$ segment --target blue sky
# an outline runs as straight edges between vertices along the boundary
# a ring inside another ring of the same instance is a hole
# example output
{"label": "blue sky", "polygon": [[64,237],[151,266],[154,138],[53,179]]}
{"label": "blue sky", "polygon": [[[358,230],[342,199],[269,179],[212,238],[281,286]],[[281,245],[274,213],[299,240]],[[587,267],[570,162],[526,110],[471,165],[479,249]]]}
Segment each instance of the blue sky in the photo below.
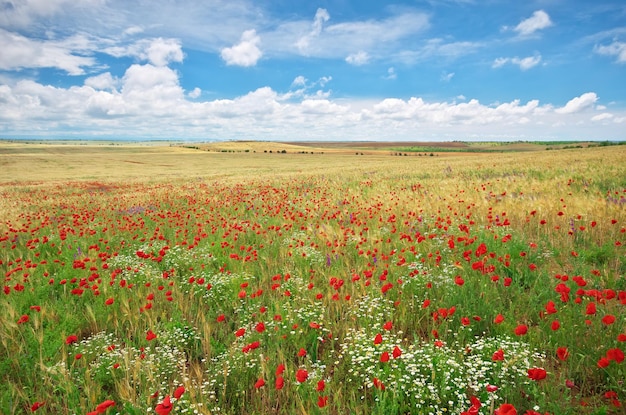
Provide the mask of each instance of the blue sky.
{"label": "blue sky", "polygon": [[626,3],[621,0],[422,0],[380,1],[358,0],[283,0],[263,1],[229,0],[0,0],[0,137],[209,140],[253,139],[270,140],[519,140],[626,140]]}

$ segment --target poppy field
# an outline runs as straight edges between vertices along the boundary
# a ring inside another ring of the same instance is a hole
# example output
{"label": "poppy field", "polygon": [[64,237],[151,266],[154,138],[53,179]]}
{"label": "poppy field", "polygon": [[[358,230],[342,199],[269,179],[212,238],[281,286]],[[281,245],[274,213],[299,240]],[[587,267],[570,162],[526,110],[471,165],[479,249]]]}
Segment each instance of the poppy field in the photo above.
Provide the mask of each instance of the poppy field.
{"label": "poppy field", "polygon": [[0,414],[466,414],[618,414],[626,412],[626,148],[617,146],[518,153],[393,157],[389,155],[214,153],[165,149],[154,166],[138,156],[148,173],[125,173],[125,165],[92,173],[90,168],[99,158],[81,157],[84,166],[46,176],[46,155],[24,156],[34,169],[23,179],[15,168],[12,178],[0,181],[0,268],[3,278],[0,308]]}

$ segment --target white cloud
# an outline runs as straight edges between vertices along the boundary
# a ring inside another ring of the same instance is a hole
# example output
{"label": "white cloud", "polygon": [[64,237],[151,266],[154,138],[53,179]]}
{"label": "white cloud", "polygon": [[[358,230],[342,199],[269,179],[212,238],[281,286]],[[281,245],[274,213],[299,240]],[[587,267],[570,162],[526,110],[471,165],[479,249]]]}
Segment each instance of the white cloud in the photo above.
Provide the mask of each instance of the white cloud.
{"label": "white cloud", "polygon": [[300,37],[295,43],[295,45],[302,54],[307,55],[309,47],[311,42],[314,38],[319,37],[322,32],[324,23],[330,19],[330,16],[327,10],[322,8],[318,8],[315,15],[313,22],[312,22],[310,31],[306,34]]}
{"label": "white cloud", "polygon": [[58,41],[50,40],[33,40],[18,34],[7,31],[0,28],[0,69],[7,70],[20,70],[26,68],[56,68],[64,71],[71,75],[81,75],[85,73],[84,68],[93,66],[97,63],[93,57],[79,55],[92,47],[89,40],[82,36],[75,36]]}
{"label": "white cloud", "polygon": [[359,53],[367,53],[368,61],[387,56],[392,56],[399,47],[401,41],[418,44],[415,35],[425,30],[429,24],[429,19],[427,14],[412,9],[394,10],[389,17],[378,19],[355,20],[333,23],[327,9],[318,9],[312,21],[296,21],[286,22],[280,25],[272,32],[264,33],[264,38],[268,38],[274,53],[296,53],[310,57],[341,59],[349,57],[350,61],[358,62]]}
{"label": "white cloud", "polygon": [[541,57],[542,56],[538,55],[522,58],[517,57],[509,58],[500,57],[495,59],[492,65],[493,68],[498,68],[510,63],[511,64],[518,65],[523,72],[537,65],[541,62]]}
{"label": "white cloud", "polygon": [[443,82],[450,82],[450,80],[454,77],[455,73],[453,72],[449,73],[445,72],[443,72],[440,77],[440,80]]}
{"label": "white cloud", "polygon": [[596,45],[594,48],[594,52],[603,55],[612,56],[616,57],[617,63],[626,63],[626,42],[614,41],[608,45]]}
{"label": "white cloud", "polygon": [[369,55],[365,52],[364,51],[360,51],[358,52],[350,55],[345,58],[346,62],[352,65],[359,66],[366,64],[369,60],[370,59]]}
{"label": "white cloud", "polygon": [[84,84],[98,90],[111,90],[116,89],[119,85],[119,80],[115,78],[108,72],[102,74],[85,79]]}
{"label": "white cloud", "polygon": [[387,71],[387,74],[384,79],[393,80],[397,79],[397,75],[396,71],[394,67],[389,67]]}
{"label": "white cloud", "polygon": [[147,61],[157,66],[165,66],[172,62],[182,62],[184,58],[181,42],[176,39],[165,39],[160,37],[152,39],[143,39],[131,44],[122,46],[114,46],[105,48],[104,52],[112,56],[117,57],[130,56],[143,61]]}
{"label": "white cloud", "polygon": [[196,99],[200,97],[202,93],[202,91],[200,88],[196,87],[194,89],[187,94],[187,96],[193,99]]}
{"label": "white cloud", "polygon": [[528,36],[536,32],[536,31],[544,29],[553,25],[548,14],[544,10],[539,10],[534,12],[532,16],[520,22],[513,30],[517,32],[520,36]]}
{"label": "white cloud", "polygon": [[256,65],[256,64],[263,54],[261,50],[259,49],[260,39],[255,30],[246,30],[241,36],[240,42],[232,47],[221,49],[221,58],[229,65],[234,65],[247,67]]}
{"label": "white cloud", "polygon": [[610,113],[602,113],[597,115],[596,115],[591,118],[592,121],[603,121],[608,120],[614,118],[614,115]]}
{"label": "white cloud", "polygon": [[567,102],[565,106],[557,109],[554,111],[560,114],[571,114],[579,112],[589,108],[593,106],[593,105],[598,99],[597,95],[592,92],[587,92],[578,97],[576,97]]}

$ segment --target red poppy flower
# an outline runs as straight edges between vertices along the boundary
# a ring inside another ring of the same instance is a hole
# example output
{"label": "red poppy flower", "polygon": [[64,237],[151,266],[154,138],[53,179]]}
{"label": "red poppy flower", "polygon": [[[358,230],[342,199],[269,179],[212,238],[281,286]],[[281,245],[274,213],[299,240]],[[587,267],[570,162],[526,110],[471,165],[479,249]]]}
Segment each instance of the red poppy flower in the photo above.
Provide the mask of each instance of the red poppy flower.
{"label": "red poppy flower", "polygon": [[34,412],[39,409],[46,404],[44,403],[46,402],[35,402],[31,407],[31,412]]}
{"label": "red poppy flower", "polygon": [[185,390],[184,386],[180,386],[174,391],[173,396],[176,399],[180,399],[180,397],[184,394]]}
{"label": "red poppy flower", "polygon": [[240,337],[244,335],[245,333],[245,328],[241,328],[239,329],[235,332],[235,336],[238,337]]}
{"label": "red poppy flower", "polygon": [[151,330],[148,330],[147,334],[146,335],[146,340],[149,341],[153,340],[157,337],[155,333]]}
{"label": "red poppy flower", "polygon": [[260,389],[262,387],[266,384],[264,379],[263,378],[259,378],[256,382],[254,386],[256,389]]}
{"label": "red poppy flower", "polygon": [[399,358],[402,354],[402,350],[397,346],[395,346],[392,353],[393,358],[395,359]]}
{"label": "red poppy flower", "polygon": [[173,407],[170,400],[170,396],[168,394],[163,400],[163,401],[156,406],[155,411],[157,415],[167,415],[172,411]]}
{"label": "red poppy flower", "polygon": [[609,325],[613,324],[615,321],[615,317],[612,315],[605,315],[602,319],[602,323],[608,326]]}
{"label": "red poppy flower", "polygon": [[567,348],[565,347],[558,347],[557,350],[557,356],[560,360],[565,361],[569,357],[569,353]]}
{"label": "red poppy flower", "polygon": [[105,401],[101,403],[96,407],[96,411],[98,414],[105,413],[109,407],[115,406],[115,402],[111,400],[105,400]]}
{"label": "red poppy flower", "polygon": [[76,335],[71,335],[66,338],[65,343],[69,345],[70,344],[74,343],[78,341],[78,339]]}
{"label": "red poppy flower", "polygon": [[112,298],[108,298],[105,302],[106,305],[109,306],[113,304],[114,303],[114,299],[111,297]]}
{"label": "red poppy flower", "polygon": [[381,344],[383,339],[382,340],[382,335],[379,333],[375,336],[374,340],[374,344],[377,345]]}
{"label": "red poppy flower", "polygon": [[304,348],[300,348],[300,349],[297,355],[300,357],[306,356],[307,352]]}
{"label": "red poppy flower", "polygon": [[504,403],[495,411],[495,415],[517,415],[517,411],[513,405],[512,404]]}
{"label": "red poppy flower", "polygon": [[504,359],[504,351],[501,349],[499,349],[499,350],[493,353],[492,358],[493,361],[503,361]]}
{"label": "red poppy flower", "polygon": [[517,336],[519,336],[527,334],[528,328],[526,325],[518,325],[515,329],[515,331],[514,331]]}
{"label": "red poppy flower", "polygon": [[318,399],[317,404],[319,408],[323,408],[323,407],[327,406],[328,402],[328,396],[319,396]]}
{"label": "red poppy flower", "polygon": [[22,315],[17,321],[17,323],[18,325],[26,323],[29,321],[29,316],[27,315]]}
{"label": "red poppy flower", "polygon": [[393,325],[391,321],[388,321],[383,324],[383,329],[388,331],[392,329]]}
{"label": "red poppy flower", "polygon": [[285,365],[281,363],[281,364],[278,365],[276,371],[276,376],[282,375],[284,373],[285,369]]}
{"label": "red poppy flower", "polygon": [[385,386],[380,379],[379,379],[375,377],[373,379],[373,383],[374,387],[382,391],[385,390]]}
{"label": "red poppy flower", "polygon": [[281,390],[284,386],[284,378],[281,376],[277,376],[276,380],[275,381],[275,389],[277,390]]}
{"label": "red poppy flower", "polygon": [[587,304],[586,310],[586,314],[589,315],[594,315],[596,312],[596,304],[593,302],[591,302]]}
{"label": "red poppy flower", "polygon": [[386,351],[382,353],[380,357],[380,362],[385,363],[389,361],[390,357],[389,352]]}
{"label": "red poppy flower", "polygon": [[597,365],[600,368],[605,368],[610,365],[610,361],[608,358],[604,357],[603,357],[598,360]]}
{"label": "red poppy flower", "polygon": [[621,349],[617,348],[613,348],[615,349],[609,349],[606,354],[606,356],[609,360],[613,360],[617,362],[617,363],[621,363],[624,361],[625,355],[624,357],[624,353]]}
{"label": "red poppy flower", "polygon": [[537,381],[545,379],[548,373],[544,370],[546,369],[538,368],[532,368],[527,371],[529,379],[531,379]]}
{"label": "red poppy flower", "polygon": [[298,369],[296,373],[296,380],[300,383],[304,383],[308,378],[308,374],[307,370],[303,369]]}
{"label": "red poppy flower", "polygon": [[494,323],[497,324],[499,324],[503,322],[504,320],[504,316],[502,314],[498,314],[494,319]]}
{"label": "red poppy flower", "polygon": [[325,390],[325,382],[322,378],[321,380],[319,380],[317,384],[316,391],[320,392]]}

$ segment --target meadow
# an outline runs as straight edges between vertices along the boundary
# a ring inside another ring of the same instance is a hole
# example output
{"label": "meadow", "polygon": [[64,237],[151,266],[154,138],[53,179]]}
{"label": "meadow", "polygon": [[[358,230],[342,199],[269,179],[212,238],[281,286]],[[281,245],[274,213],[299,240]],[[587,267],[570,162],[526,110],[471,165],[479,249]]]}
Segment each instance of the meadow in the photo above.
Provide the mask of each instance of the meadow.
{"label": "meadow", "polygon": [[0,413],[7,414],[428,414],[625,414],[626,396],[626,254],[626,148],[622,146],[497,153],[442,153],[394,157],[387,151],[334,151],[264,143],[216,151],[171,145],[64,145],[0,143],[0,270],[4,278],[0,309]]}

